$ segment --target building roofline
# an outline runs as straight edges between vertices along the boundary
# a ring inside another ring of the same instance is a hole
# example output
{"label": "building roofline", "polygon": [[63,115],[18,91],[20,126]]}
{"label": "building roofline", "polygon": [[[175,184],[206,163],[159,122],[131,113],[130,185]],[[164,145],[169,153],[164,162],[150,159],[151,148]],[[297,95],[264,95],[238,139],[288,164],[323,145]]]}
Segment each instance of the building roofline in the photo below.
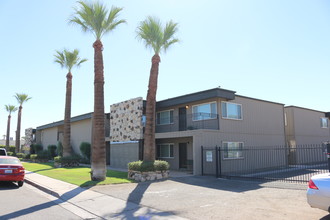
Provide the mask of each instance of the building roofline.
{"label": "building roofline", "polygon": [[286,104],[270,101],[261,99],[249,97],[240,95],[234,95],[237,97],[245,98],[253,100],[265,102],[274,104],[283,105],[283,106]]}
{"label": "building roofline", "polygon": [[224,98],[228,100],[233,100],[235,97],[235,91],[227,90],[219,88],[214,88],[212,89],[206,90],[188,94],[171,98],[164,100],[158,101],[156,105],[157,108],[163,108],[178,105],[184,104],[192,102],[199,101],[211,98]]}
{"label": "building roofline", "polygon": [[[51,123],[37,127],[36,130],[40,130],[50,128],[59,126],[64,124],[64,120],[60,120],[62,121],[59,121]],[[88,113],[72,117],[71,118],[71,122],[75,122],[87,119],[92,118],[92,116],[93,112],[89,112],[91,113]]]}
{"label": "building roofline", "polygon": [[329,112],[327,113],[326,112],[313,109],[302,107],[297,106],[293,105],[289,105],[291,106],[286,106],[283,108],[297,108],[306,110],[313,111],[321,113],[327,114],[329,113],[329,117],[330,116],[330,112]]}

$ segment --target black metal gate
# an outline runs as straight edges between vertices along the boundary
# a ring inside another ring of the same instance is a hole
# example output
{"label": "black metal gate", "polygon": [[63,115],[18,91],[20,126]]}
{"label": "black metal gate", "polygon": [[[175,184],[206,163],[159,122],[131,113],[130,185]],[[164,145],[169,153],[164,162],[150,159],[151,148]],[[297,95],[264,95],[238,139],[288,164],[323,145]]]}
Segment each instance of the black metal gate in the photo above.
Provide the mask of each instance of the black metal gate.
{"label": "black metal gate", "polygon": [[328,172],[328,162],[325,153],[325,145],[304,145],[302,146],[294,146],[250,147],[245,146],[241,149],[230,149],[223,147],[205,147],[201,146],[201,165],[202,175],[212,175],[223,178],[248,179],[254,180],[277,181],[293,182],[298,183],[304,183],[308,182],[312,175]]}

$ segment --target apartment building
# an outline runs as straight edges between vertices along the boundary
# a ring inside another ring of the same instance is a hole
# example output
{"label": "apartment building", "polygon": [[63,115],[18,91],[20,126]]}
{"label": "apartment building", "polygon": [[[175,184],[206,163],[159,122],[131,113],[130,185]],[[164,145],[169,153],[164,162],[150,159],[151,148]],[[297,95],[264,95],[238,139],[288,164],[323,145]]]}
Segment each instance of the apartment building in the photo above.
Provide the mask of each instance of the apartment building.
{"label": "apartment building", "polygon": [[[92,113],[87,113],[82,115],[76,116],[71,118],[71,146],[73,150],[76,154],[81,154],[80,149],[80,143],[85,142],[91,143],[92,133]],[[59,121],[40,126],[36,128],[35,137],[35,142],[43,146],[45,151],[49,145],[56,145],[63,140],[64,120]],[[109,119],[110,115],[105,113],[105,127],[106,133],[105,135],[106,139],[107,161],[108,165],[110,162],[110,158],[109,151],[110,153],[109,130]]]}
{"label": "apartment building", "polygon": [[[330,113],[326,113],[293,106],[284,107],[284,104],[238,95],[233,91],[220,88],[216,88],[176,97],[156,102],[156,158],[168,161],[172,170],[189,170],[199,176],[202,172],[202,165],[207,170],[208,163],[202,163],[210,159],[214,161],[214,155],[202,154],[202,147],[207,148],[222,147],[223,151],[220,158],[223,172],[229,172],[240,164],[249,163],[250,167],[257,169],[284,165],[287,161],[287,155],[277,155],[273,162],[263,163],[247,153],[246,149],[258,147],[263,148],[296,144],[322,143],[330,138],[328,120]],[[145,119],[145,102],[142,97],[137,97],[110,106],[110,113],[106,115],[107,163],[113,167],[126,168],[129,162],[143,159],[143,138]],[[79,146],[82,141],[91,142],[91,128],[92,112],[71,118],[71,135],[72,147],[76,153],[80,152]],[[57,122],[37,127],[36,132],[37,143],[42,144],[45,148],[51,144],[55,144],[63,139],[63,121]]]}

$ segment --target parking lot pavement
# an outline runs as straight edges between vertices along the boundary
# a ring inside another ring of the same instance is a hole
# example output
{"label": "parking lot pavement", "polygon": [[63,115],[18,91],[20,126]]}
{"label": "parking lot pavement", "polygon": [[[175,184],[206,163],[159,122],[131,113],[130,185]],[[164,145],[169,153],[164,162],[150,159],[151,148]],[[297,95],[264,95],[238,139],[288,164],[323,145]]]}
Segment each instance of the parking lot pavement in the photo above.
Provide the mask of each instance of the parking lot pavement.
{"label": "parking lot pavement", "polygon": [[254,182],[217,179],[213,177],[194,176],[171,178],[164,181],[101,186],[96,186],[89,189],[131,202],[159,210],[171,212],[178,216],[190,219],[252,219],[256,220],[267,219],[273,220],[284,219],[293,219],[306,220],[321,219],[323,220],[330,219],[328,213],[321,210],[311,208],[306,201],[306,193],[307,185],[298,185],[298,187],[288,183],[269,183],[263,184]]}

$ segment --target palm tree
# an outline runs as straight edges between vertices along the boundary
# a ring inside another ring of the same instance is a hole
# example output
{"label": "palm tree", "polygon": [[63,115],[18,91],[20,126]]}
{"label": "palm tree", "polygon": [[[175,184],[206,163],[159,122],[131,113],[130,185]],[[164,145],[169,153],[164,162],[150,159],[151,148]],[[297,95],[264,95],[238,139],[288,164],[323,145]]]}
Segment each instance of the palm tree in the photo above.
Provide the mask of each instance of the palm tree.
{"label": "palm tree", "polygon": [[105,139],[104,104],[104,77],[103,54],[102,55],[103,46],[101,40],[102,36],[112,31],[120,24],[127,22],[124,20],[118,20],[117,18],[122,8],[112,7],[110,13],[105,6],[98,2],[91,4],[79,1],[80,8],[76,8],[74,16],[70,19],[70,23],[76,24],[80,26],[84,32],[91,32],[97,40],[93,43],[94,53],[94,110],[92,126],[92,154],[91,169],[92,167],[91,176],[92,180],[104,180],[106,176],[106,158]]}
{"label": "palm tree", "polygon": [[24,103],[31,99],[32,98],[27,96],[29,95],[23,93],[19,94],[20,93],[16,93],[16,95],[14,96],[17,100],[19,104],[18,114],[17,123],[16,138],[15,142],[16,152],[17,154],[20,150],[20,138],[21,122],[22,108],[23,103]]}
{"label": "palm tree", "polygon": [[17,111],[17,107],[16,107],[12,105],[5,105],[5,108],[7,112],[9,112],[7,124],[6,143],[6,148],[9,149],[9,145],[10,133],[10,125],[11,117],[11,113]]}
{"label": "palm tree", "polygon": [[71,117],[71,109],[72,87],[72,75],[71,71],[74,66],[79,67],[81,63],[85,62],[88,60],[86,59],[82,59],[78,56],[80,51],[76,49],[71,52],[66,50],[61,51],[56,51],[55,58],[55,63],[59,63],[62,68],[67,68],[68,72],[66,76],[67,80],[66,85],[66,98],[65,103],[64,124],[64,129],[63,150],[63,155],[64,157],[69,156],[71,156],[72,152],[71,143],[70,145],[71,133],[71,125],[70,121]]}
{"label": "palm tree", "polygon": [[149,79],[146,108],[146,123],[144,137],[144,161],[155,161],[155,125],[156,97],[158,77],[160,58],[159,54],[162,51],[166,52],[169,47],[173,44],[179,42],[179,40],[173,36],[177,31],[178,24],[171,21],[167,22],[164,29],[159,19],[152,17],[147,17],[147,19],[141,22],[137,30],[137,38],[143,41],[147,48],[152,48],[155,54],[153,56],[151,62],[152,62]]}

